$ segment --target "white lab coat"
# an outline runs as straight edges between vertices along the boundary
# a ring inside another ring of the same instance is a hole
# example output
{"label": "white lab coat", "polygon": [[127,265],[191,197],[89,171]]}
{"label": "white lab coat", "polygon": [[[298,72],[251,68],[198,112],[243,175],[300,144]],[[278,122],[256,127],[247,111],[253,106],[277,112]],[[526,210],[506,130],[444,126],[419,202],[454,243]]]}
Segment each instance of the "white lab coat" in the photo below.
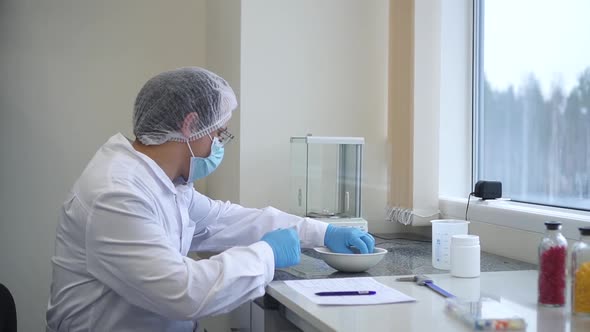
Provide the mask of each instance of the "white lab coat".
{"label": "white lab coat", "polygon": [[[46,317],[48,331],[192,331],[198,318],[226,312],[249,300],[263,295],[266,286],[274,277],[274,259],[271,247],[260,239],[266,232],[279,228],[296,227],[303,247],[322,246],[327,223],[284,213],[271,207],[263,209],[250,209],[226,202],[212,200],[194,190],[192,185],[174,184],[154,161],[135,150],[123,135],[117,134],[99,149],[73,187],[63,206],[57,232],[54,255],[52,259],[53,277]],[[191,250],[223,252],[206,260],[195,261],[185,256]]]}

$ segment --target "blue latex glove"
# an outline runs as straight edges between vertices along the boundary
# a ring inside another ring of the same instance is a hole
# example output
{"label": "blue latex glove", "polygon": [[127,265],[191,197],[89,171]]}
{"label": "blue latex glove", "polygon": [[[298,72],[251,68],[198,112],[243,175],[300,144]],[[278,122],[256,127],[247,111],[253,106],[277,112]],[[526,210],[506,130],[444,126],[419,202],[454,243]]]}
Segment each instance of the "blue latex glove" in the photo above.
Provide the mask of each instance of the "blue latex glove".
{"label": "blue latex glove", "polygon": [[300,260],[300,252],[301,252],[298,234],[292,227],[288,229],[280,229],[269,232],[264,235],[261,240],[267,242],[273,250],[275,263],[275,268],[281,268],[299,264]]}
{"label": "blue latex glove", "polygon": [[361,254],[373,253],[375,242],[374,238],[369,234],[360,230],[361,229],[350,227],[336,227],[330,224],[325,234],[324,241],[325,246],[329,248],[332,252],[339,253],[355,253],[350,249],[351,245],[358,249]]}

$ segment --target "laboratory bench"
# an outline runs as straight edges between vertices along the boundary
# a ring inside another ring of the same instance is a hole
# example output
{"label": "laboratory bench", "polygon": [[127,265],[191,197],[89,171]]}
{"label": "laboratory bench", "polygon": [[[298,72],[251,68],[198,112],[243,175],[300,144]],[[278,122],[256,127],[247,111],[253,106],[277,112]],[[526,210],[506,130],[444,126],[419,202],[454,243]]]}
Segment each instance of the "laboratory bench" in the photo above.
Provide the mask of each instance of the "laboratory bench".
{"label": "laboratory bench", "polygon": [[[296,266],[275,271],[274,280],[312,279],[321,278],[368,277],[419,274],[441,274],[449,271],[435,269],[432,265],[432,252],[431,239],[413,234],[405,234],[398,236],[394,234],[377,234],[376,241],[376,247],[386,249],[388,252],[378,264],[365,272],[359,273],[348,273],[340,272],[332,268],[319,258],[319,254],[312,249],[302,249],[301,264]],[[488,253],[481,252],[481,272],[527,270],[537,269],[535,265],[504,257]]]}
{"label": "laboratory bench", "polygon": [[[381,234],[385,239],[376,238],[376,246],[389,250],[380,263],[363,273],[344,273],[336,271],[323,262],[313,249],[303,249],[300,265],[276,270],[274,279],[267,288],[265,296],[250,302],[250,325],[236,330],[263,331],[471,331],[463,323],[445,312],[445,298],[425,287],[409,282],[396,281],[397,276],[425,274],[432,278],[437,285],[461,298],[476,299],[481,295],[500,301],[506,307],[525,318],[528,325],[527,331],[590,331],[590,319],[571,315],[567,306],[563,308],[546,308],[537,306],[537,273],[535,265],[484,252],[481,253],[481,276],[477,278],[458,278],[450,276],[447,271],[433,269],[431,259],[431,244],[429,239],[417,237],[410,239],[401,239],[391,235]],[[285,284],[284,280],[328,278],[343,278],[347,277],[372,277],[384,284],[415,298],[417,302],[358,306],[321,306],[314,303]]]}

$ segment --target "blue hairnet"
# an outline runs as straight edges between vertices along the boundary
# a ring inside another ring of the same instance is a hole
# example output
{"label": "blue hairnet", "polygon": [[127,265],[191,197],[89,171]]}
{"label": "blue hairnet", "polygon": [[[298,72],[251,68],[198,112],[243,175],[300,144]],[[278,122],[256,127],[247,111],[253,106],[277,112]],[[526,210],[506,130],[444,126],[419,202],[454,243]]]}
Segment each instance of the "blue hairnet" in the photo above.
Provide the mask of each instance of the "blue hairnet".
{"label": "blue hairnet", "polygon": [[[137,139],[146,145],[158,145],[168,141],[179,141],[194,140],[220,128],[230,119],[232,111],[237,107],[237,101],[233,90],[223,78],[205,69],[196,67],[184,67],[159,74],[147,81],[138,94],[135,102],[133,120],[133,130]],[[197,113],[189,123],[184,123],[186,116],[191,113]],[[187,138],[181,129],[184,125],[190,134]]]}

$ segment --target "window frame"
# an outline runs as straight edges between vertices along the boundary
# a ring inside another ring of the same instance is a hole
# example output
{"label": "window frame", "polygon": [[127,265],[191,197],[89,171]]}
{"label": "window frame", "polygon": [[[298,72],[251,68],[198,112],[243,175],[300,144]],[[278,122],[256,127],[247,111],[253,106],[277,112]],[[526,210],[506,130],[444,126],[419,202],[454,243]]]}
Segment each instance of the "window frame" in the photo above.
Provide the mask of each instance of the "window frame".
{"label": "window frame", "polygon": [[[483,106],[483,99],[484,87],[482,74],[483,72],[483,54],[484,32],[485,15],[484,8],[486,0],[473,0],[473,21],[472,25],[473,37],[473,44],[472,73],[473,77],[472,84],[472,98],[473,102],[472,117],[473,121],[472,126],[473,155],[471,164],[472,170],[472,187],[479,179],[476,175],[482,171],[483,167],[478,164],[477,160],[481,160],[484,143],[479,137],[483,137],[484,126],[479,123]],[[538,202],[514,199],[515,202],[530,204],[545,207],[549,207],[562,208],[568,210],[577,210],[585,212],[590,212],[590,208],[584,208],[554,204],[546,204]]]}
{"label": "window frame", "polygon": [[[465,85],[471,86],[458,98],[464,100],[462,110],[457,113],[457,102],[445,106],[445,101],[441,99],[441,119],[448,118],[455,122],[469,121],[471,129],[461,131],[446,130],[443,125],[440,129],[441,140],[440,153],[441,159],[439,167],[439,208],[443,217],[464,219],[468,196],[475,182],[475,159],[477,151],[476,147],[480,145],[476,135],[477,113],[475,108],[479,102],[476,91],[481,85],[473,84],[477,78],[478,66],[482,65],[478,56],[481,51],[482,33],[481,25],[484,19],[478,20],[478,15],[482,10],[482,0],[455,0],[443,7],[441,22],[442,26],[441,47],[441,67],[450,66],[451,70],[446,70],[450,74],[456,72],[455,68],[469,71],[471,75],[465,75]],[[579,238],[578,227],[590,227],[590,212],[581,210],[504,200],[483,201],[471,198],[468,219],[472,221],[537,233],[544,233],[544,221],[551,220],[563,222],[563,235],[572,240]],[[456,41],[448,42],[452,34],[445,35],[444,30],[457,22],[466,22],[466,28],[470,30],[458,45]],[[471,174],[457,174],[450,165],[445,165],[444,157],[458,159]],[[469,63],[460,63],[452,56],[445,56],[445,52],[451,54],[457,46],[470,55]],[[443,145],[449,141],[448,137],[455,141],[463,139],[470,142],[470,149],[464,151]],[[452,78],[444,76],[445,70],[441,71],[441,90],[447,88],[444,83]],[[459,184],[451,185],[448,180],[450,176]]]}

